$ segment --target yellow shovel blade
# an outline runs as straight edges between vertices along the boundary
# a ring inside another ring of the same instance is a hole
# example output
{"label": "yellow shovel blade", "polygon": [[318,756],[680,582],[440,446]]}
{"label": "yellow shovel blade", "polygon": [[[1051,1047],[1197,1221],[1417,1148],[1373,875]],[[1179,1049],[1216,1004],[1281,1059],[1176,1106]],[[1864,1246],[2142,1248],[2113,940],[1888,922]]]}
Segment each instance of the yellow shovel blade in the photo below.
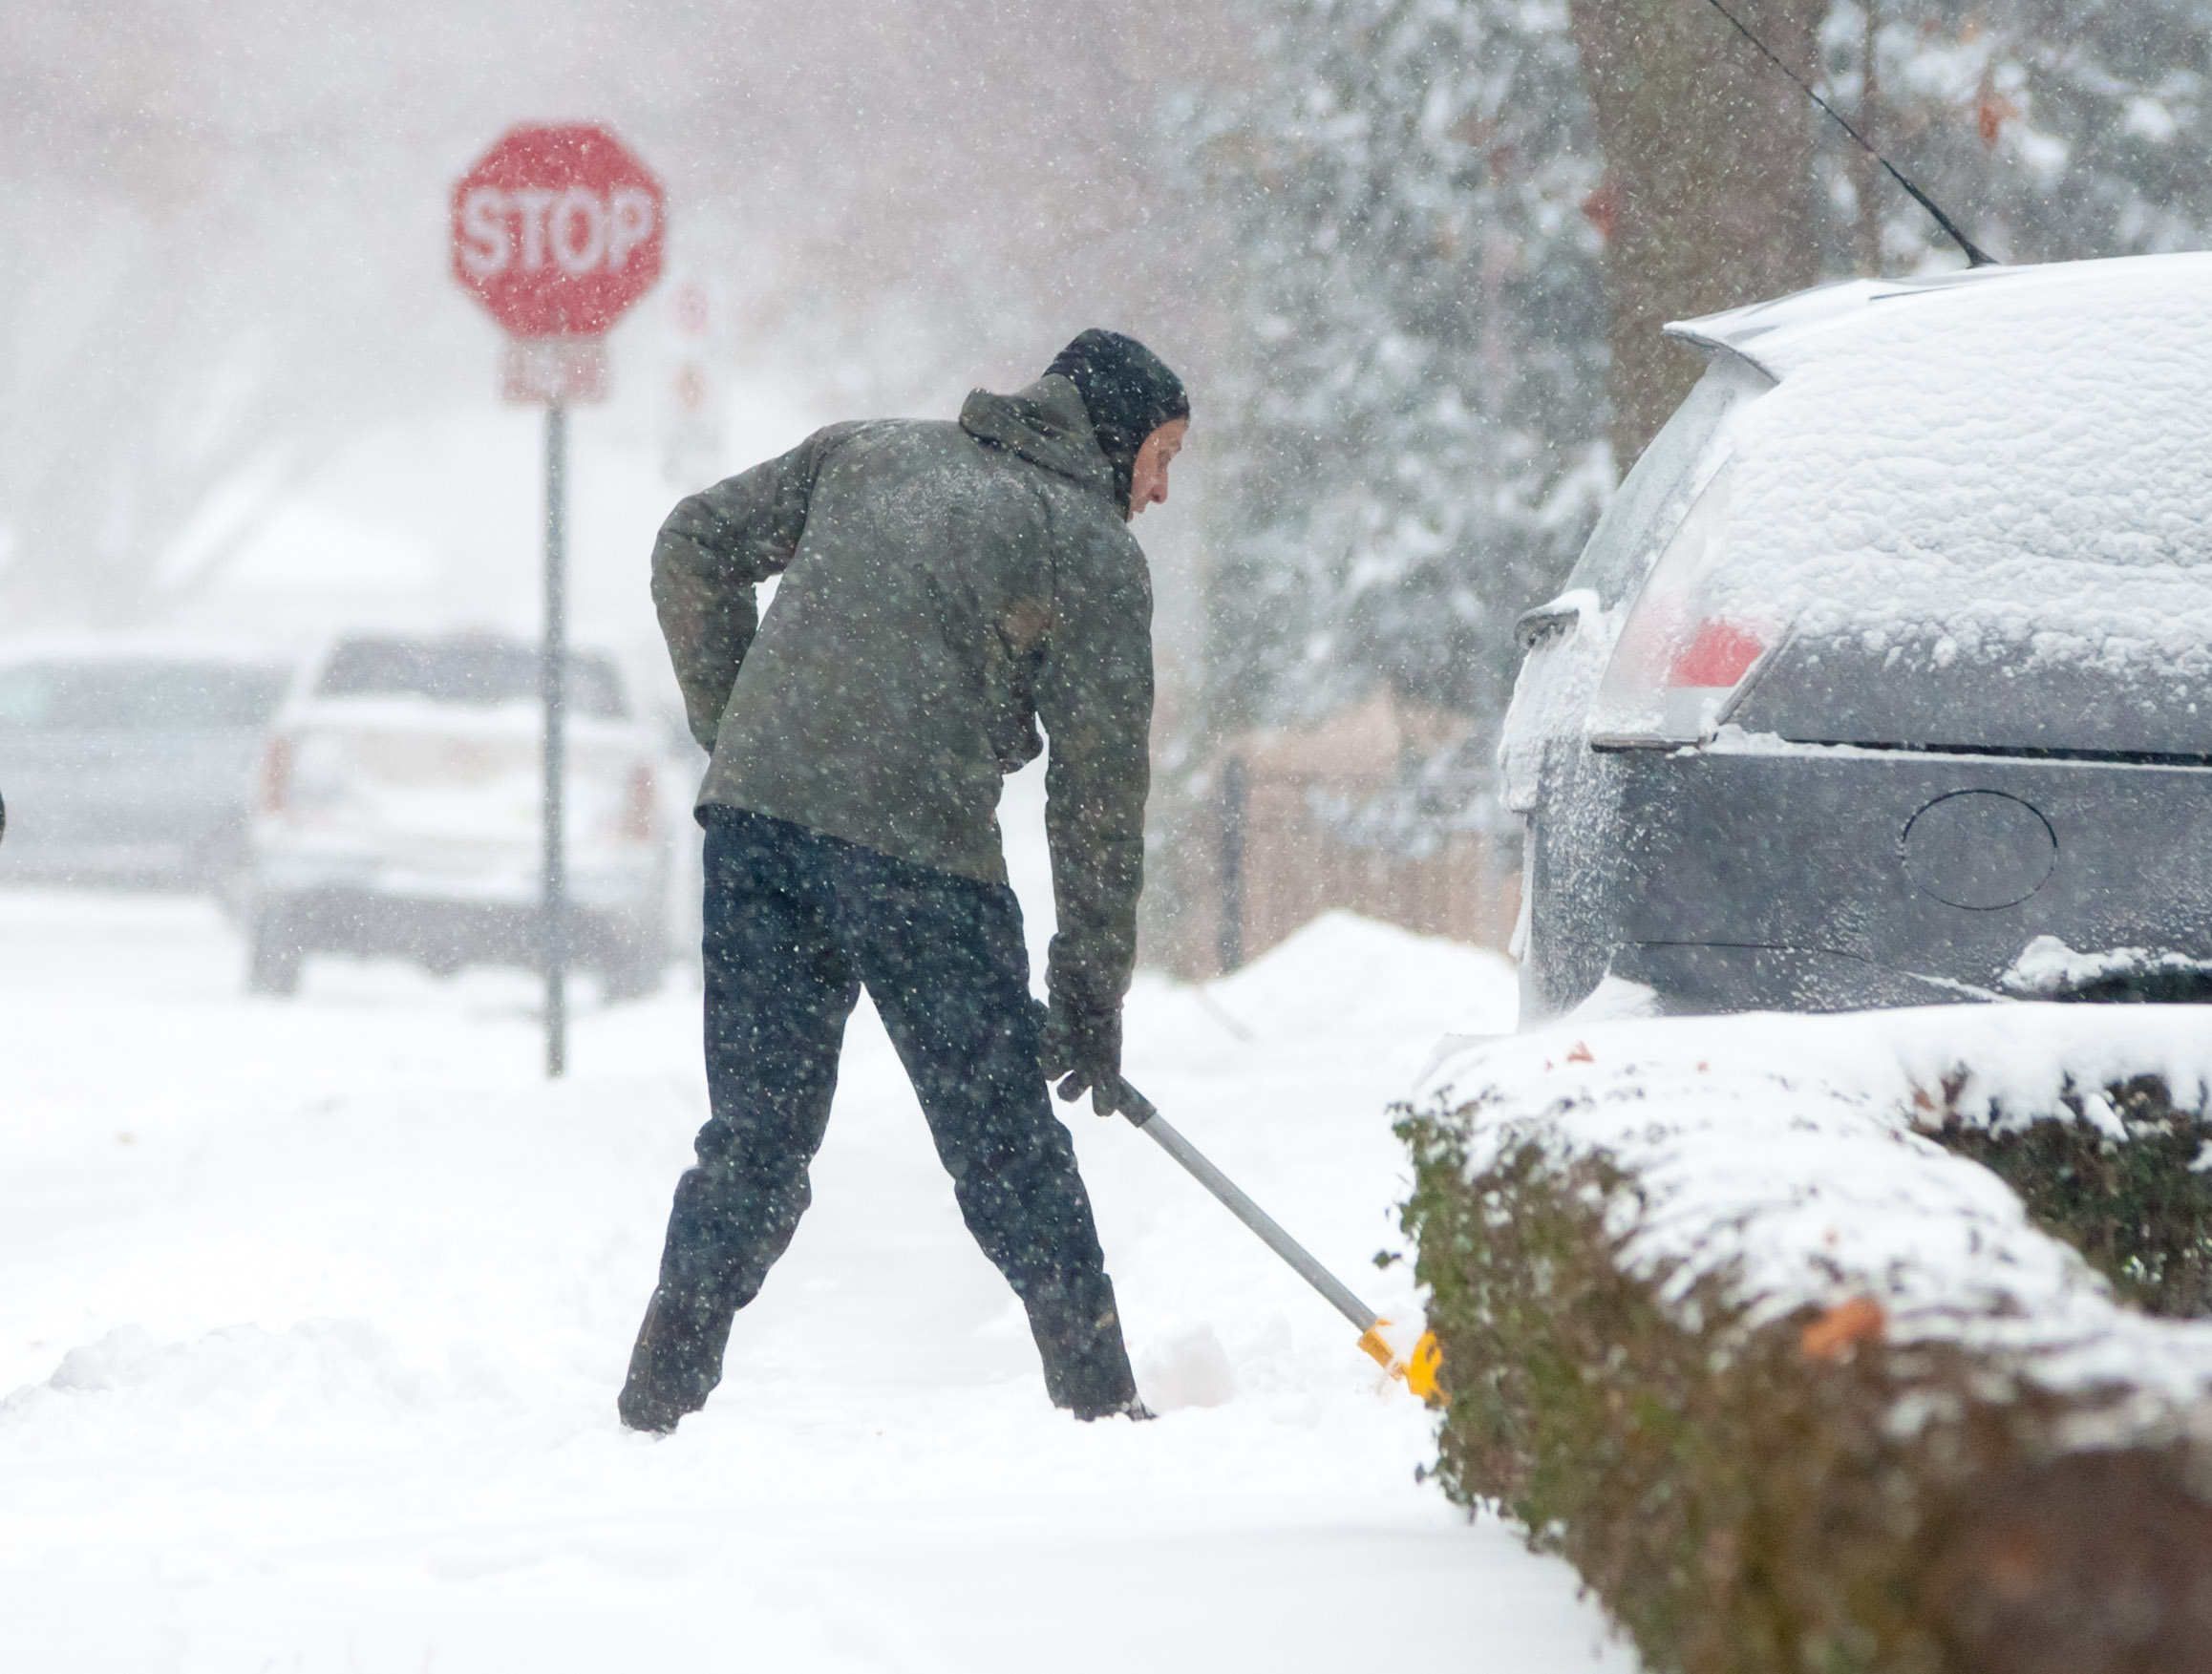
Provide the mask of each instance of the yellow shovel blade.
{"label": "yellow shovel blade", "polygon": [[1425,1332],[1415,1346],[1406,1367],[1405,1380],[1411,1390],[1431,1405],[1439,1405],[1445,1399],[1439,1381],[1441,1366],[1441,1350],[1433,1332]]}
{"label": "yellow shovel blade", "polygon": [[1408,1358],[1401,1360],[1382,1335],[1381,1327],[1391,1323],[1380,1321],[1364,1333],[1357,1346],[1428,1404],[1436,1405],[1443,1399],[1438,1381],[1442,1354],[1433,1332],[1424,1333]]}

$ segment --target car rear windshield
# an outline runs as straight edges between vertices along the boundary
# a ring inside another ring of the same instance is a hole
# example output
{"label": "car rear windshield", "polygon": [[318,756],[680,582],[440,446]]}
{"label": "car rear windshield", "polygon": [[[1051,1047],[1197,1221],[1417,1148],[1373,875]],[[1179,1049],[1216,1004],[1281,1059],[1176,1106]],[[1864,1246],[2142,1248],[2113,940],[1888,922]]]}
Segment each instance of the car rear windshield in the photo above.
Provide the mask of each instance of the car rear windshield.
{"label": "car rear windshield", "polygon": [[[541,691],[540,653],[537,647],[515,642],[482,639],[420,640],[393,638],[357,638],[341,642],[333,651],[315,689],[322,697],[420,696],[441,704],[484,708],[538,701]],[[570,711],[590,718],[620,719],[627,714],[618,675],[607,660],[588,653],[569,655],[565,697]]]}
{"label": "car rear windshield", "polygon": [[0,668],[0,732],[163,732],[256,729],[266,723],[283,695],[287,676],[283,668],[182,661],[75,661],[19,664]]}
{"label": "car rear windshield", "polygon": [[1822,339],[1733,426],[1729,505],[1698,593],[1705,616],[1776,648],[1729,719],[1752,731],[1814,742],[2198,757],[2212,754],[2212,307],[2201,267],[2149,260],[2019,272],[1916,299],[1877,300],[1858,326]]}

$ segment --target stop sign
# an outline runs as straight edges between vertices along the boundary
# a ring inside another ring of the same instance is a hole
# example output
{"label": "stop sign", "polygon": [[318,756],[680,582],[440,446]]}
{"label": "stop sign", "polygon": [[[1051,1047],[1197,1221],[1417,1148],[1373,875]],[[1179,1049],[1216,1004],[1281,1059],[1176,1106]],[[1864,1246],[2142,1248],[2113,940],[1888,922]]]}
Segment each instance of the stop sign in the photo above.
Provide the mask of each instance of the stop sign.
{"label": "stop sign", "polygon": [[597,336],[658,280],[662,270],[665,197],[656,178],[610,131],[595,125],[519,125],[500,138],[456,185],[453,197],[453,260],[456,278],[478,296],[510,335],[521,338]]}

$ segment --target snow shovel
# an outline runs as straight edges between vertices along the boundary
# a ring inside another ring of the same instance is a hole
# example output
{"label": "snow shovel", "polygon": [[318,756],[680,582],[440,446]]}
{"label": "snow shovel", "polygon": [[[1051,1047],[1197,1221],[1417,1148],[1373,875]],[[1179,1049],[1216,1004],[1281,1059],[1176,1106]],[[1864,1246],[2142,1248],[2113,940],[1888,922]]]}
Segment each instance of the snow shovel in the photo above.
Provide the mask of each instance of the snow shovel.
{"label": "snow shovel", "polygon": [[1443,1399],[1437,1382],[1441,1355],[1433,1333],[1424,1332],[1410,1356],[1401,1359],[1383,1337],[1381,1327],[1389,1324],[1365,1304],[1161,1116],[1148,1100],[1123,1080],[1121,1112],[1134,1126],[1145,1133],[1362,1332],[1357,1346],[1425,1401],[1435,1405]]}

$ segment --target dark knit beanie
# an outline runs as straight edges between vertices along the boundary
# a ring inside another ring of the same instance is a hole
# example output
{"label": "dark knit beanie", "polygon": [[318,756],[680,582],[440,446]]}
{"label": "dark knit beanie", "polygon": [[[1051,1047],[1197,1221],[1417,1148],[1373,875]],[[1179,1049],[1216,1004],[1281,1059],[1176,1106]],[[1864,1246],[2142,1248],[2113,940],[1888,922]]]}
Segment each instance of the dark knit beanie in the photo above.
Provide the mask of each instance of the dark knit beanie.
{"label": "dark knit beanie", "polygon": [[1077,335],[1055,358],[1046,372],[1069,377],[1080,392],[1095,434],[1114,471],[1117,504],[1127,513],[1135,460],[1145,439],[1160,425],[1191,415],[1188,395],[1177,375],[1140,342],[1119,333],[1093,328]]}

